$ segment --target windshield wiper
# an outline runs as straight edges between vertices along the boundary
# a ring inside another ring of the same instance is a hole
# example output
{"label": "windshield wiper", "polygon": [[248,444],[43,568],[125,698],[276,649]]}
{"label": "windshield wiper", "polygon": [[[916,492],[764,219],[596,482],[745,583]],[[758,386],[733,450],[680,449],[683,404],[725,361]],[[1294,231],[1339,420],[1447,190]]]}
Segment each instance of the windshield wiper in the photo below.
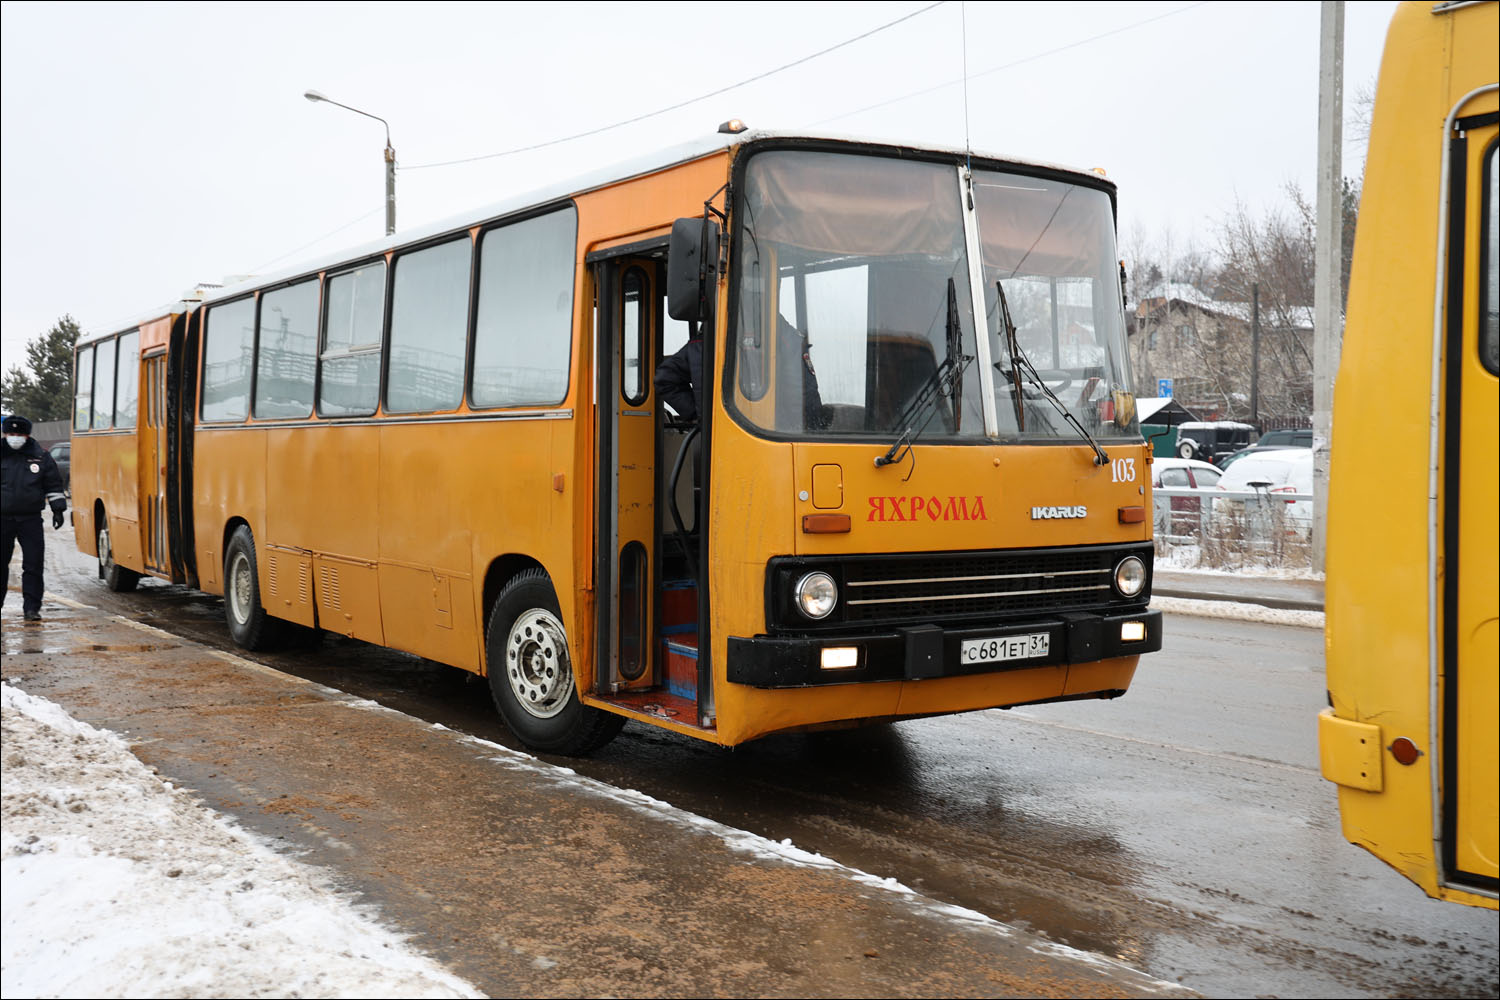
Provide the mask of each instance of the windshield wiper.
{"label": "windshield wiper", "polygon": [[951,398],[956,431],[961,423],[962,375],[974,358],[962,354],[962,334],[954,280],[950,277],[947,282],[946,350],[944,359],[905,407],[897,423],[903,431],[886,453],[874,459],[876,467],[899,463],[909,451],[912,442],[921,435],[938,411],[937,400]]}
{"label": "windshield wiper", "polygon": [[[996,287],[1011,360],[1009,373],[1013,383],[1019,430],[1024,431],[1024,402],[1020,379],[1022,375],[1040,390],[1064,418],[1088,443],[1096,454],[1095,465],[1107,465],[1110,459],[1094,438],[1068,408],[1064,405],[1041,377],[1034,366],[1021,350],[1014,325],[1011,320],[1002,282],[997,280]],[[998,361],[994,366],[999,369],[1002,363]]]}
{"label": "windshield wiper", "polygon": [[[1006,337],[1008,350],[1011,361],[1009,375],[1013,388],[1013,395],[1019,432],[1025,432],[1025,413],[1020,371],[1018,363],[1020,352],[1016,328],[1011,318],[1001,281],[997,280],[997,300],[1000,310],[1001,325]],[[1000,364],[996,363],[995,367],[1000,369]]]}

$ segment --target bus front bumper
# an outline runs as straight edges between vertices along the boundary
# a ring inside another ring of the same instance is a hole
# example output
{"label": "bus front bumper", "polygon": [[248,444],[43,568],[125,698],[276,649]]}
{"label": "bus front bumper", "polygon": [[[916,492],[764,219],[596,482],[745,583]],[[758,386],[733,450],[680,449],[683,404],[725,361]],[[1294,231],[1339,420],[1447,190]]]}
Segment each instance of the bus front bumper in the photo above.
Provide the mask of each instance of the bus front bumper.
{"label": "bus front bumper", "polygon": [[[1090,662],[1157,651],[1162,647],[1162,617],[1159,611],[1145,609],[1120,614],[1064,613],[1006,625],[948,629],[933,625],[898,628],[888,633],[807,637],[729,637],[727,675],[730,682],[758,688],[791,688],[839,684],[927,679]],[[1008,659],[976,658],[977,647],[1005,655],[1014,651],[1020,654]],[[1028,648],[1037,648],[1044,633],[1046,653],[1027,655]]]}

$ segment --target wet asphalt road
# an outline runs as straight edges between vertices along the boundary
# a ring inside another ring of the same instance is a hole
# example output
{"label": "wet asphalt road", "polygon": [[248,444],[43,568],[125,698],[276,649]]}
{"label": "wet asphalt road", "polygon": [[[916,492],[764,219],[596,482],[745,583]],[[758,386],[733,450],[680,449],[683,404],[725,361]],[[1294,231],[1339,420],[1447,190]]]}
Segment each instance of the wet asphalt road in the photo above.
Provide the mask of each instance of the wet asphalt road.
{"label": "wet asphalt road", "polygon": [[[1165,650],[1143,662],[1129,696],[1114,702],[1058,705],[917,721],[853,733],[776,737],[730,751],[634,724],[590,760],[564,762],[584,775],[642,792],[720,822],[799,846],[1081,949],[1110,955],[1152,975],[1215,996],[1496,996],[1500,967],[1496,914],[1431,901],[1393,871],[1341,839],[1332,789],[1318,777],[1314,715],[1324,702],[1321,631],[1170,615]],[[515,747],[490,707],[486,687],[459,671],[350,640],[324,637],[319,643],[250,658],[454,729]],[[229,650],[219,599],[147,581],[136,594],[112,595],[93,580],[91,562],[49,546],[49,590]]]}

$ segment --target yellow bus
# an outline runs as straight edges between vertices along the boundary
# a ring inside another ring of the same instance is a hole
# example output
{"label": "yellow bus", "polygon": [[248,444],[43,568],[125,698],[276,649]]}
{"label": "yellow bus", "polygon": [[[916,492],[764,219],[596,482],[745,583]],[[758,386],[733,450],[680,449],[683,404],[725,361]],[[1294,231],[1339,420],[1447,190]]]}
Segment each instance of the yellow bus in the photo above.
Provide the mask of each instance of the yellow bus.
{"label": "yellow bus", "polygon": [[509,729],[536,750],[579,754],[603,744],[628,718],[727,746],[770,734],[1125,693],[1141,653],[1161,648],[1161,614],[1149,609],[1152,558],[1148,455],[1134,414],[1115,238],[1115,187],[1101,175],[940,149],[727,128],[708,139],[262,279],[214,290],[79,345],[73,479],[78,543],[117,590],[148,574],[222,595],[235,641],[256,649],[293,625],[350,635],[485,675]]}
{"label": "yellow bus", "polygon": [[1404,3],[1389,31],[1376,97],[1335,398],[1327,546],[1327,672],[1330,706],[1319,718],[1322,773],[1337,785],[1344,835],[1392,865],[1433,896],[1491,908],[1497,905],[1497,584],[1500,577],[1495,451],[1500,415],[1497,387],[1497,306],[1500,302],[1500,224],[1497,220],[1497,38],[1497,3]]}

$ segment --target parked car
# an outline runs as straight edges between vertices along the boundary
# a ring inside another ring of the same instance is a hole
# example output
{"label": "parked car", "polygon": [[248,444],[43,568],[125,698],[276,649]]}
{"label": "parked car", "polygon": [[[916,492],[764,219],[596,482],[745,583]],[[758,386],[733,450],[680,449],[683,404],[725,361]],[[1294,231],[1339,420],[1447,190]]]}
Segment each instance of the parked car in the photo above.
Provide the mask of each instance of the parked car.
{"label": "parked car", "polygon": [[65,491],[70,490],[70,442],[64,441],[53,445],[49,450],[49,454],[53,457],[61,474]]}
{"label": "parked car", "polygon": [[[1152,461],[1152,489],[1166,489],[1216,490],[1222,471],[1210,463],[1190,459],[1158,458]],[[1154,518],[1155,532],[1159,535],[1197,535],[1200,525],[1202,498],[1174,496],[1154,502]]]}
{"label": "parked car", "polygon": [[[1307,499],[1292,499],[1294,495],[1311,496],[1313,492],[1313,453],[1311,448],[1280,448],[1266,450],[1240,458],[1218,479],[1218,488],[1223,491],[1260,494],[1257,498],[1219,497],[1214,500],[1210,517],[1213,530],[1222,533],[1234,521],[1252,530],[1260,518],[1271,517],[1274,527],[1302,537],[1310,537],[1312,520],[1312,502]],[[1284,506],[1272,506],[1283,500]]]}
{"label": "parked car", "polygon": [[1177,454],[1180,458],[1214,462],[1249,446],[1254,428],[1248,424],[1230,421],[1214,421],[1210,422],[1185,422],[1177,426]]}
{"label": "parked car", "polygon": [[1232,463],[1249,454],[1261,451],[1296,447],[1309,449],[1312,445],[1312,429],[1269,430],[1258,439],[1256,443],[1224,458],[1218,464],[1221,469],[1228,469]]}

